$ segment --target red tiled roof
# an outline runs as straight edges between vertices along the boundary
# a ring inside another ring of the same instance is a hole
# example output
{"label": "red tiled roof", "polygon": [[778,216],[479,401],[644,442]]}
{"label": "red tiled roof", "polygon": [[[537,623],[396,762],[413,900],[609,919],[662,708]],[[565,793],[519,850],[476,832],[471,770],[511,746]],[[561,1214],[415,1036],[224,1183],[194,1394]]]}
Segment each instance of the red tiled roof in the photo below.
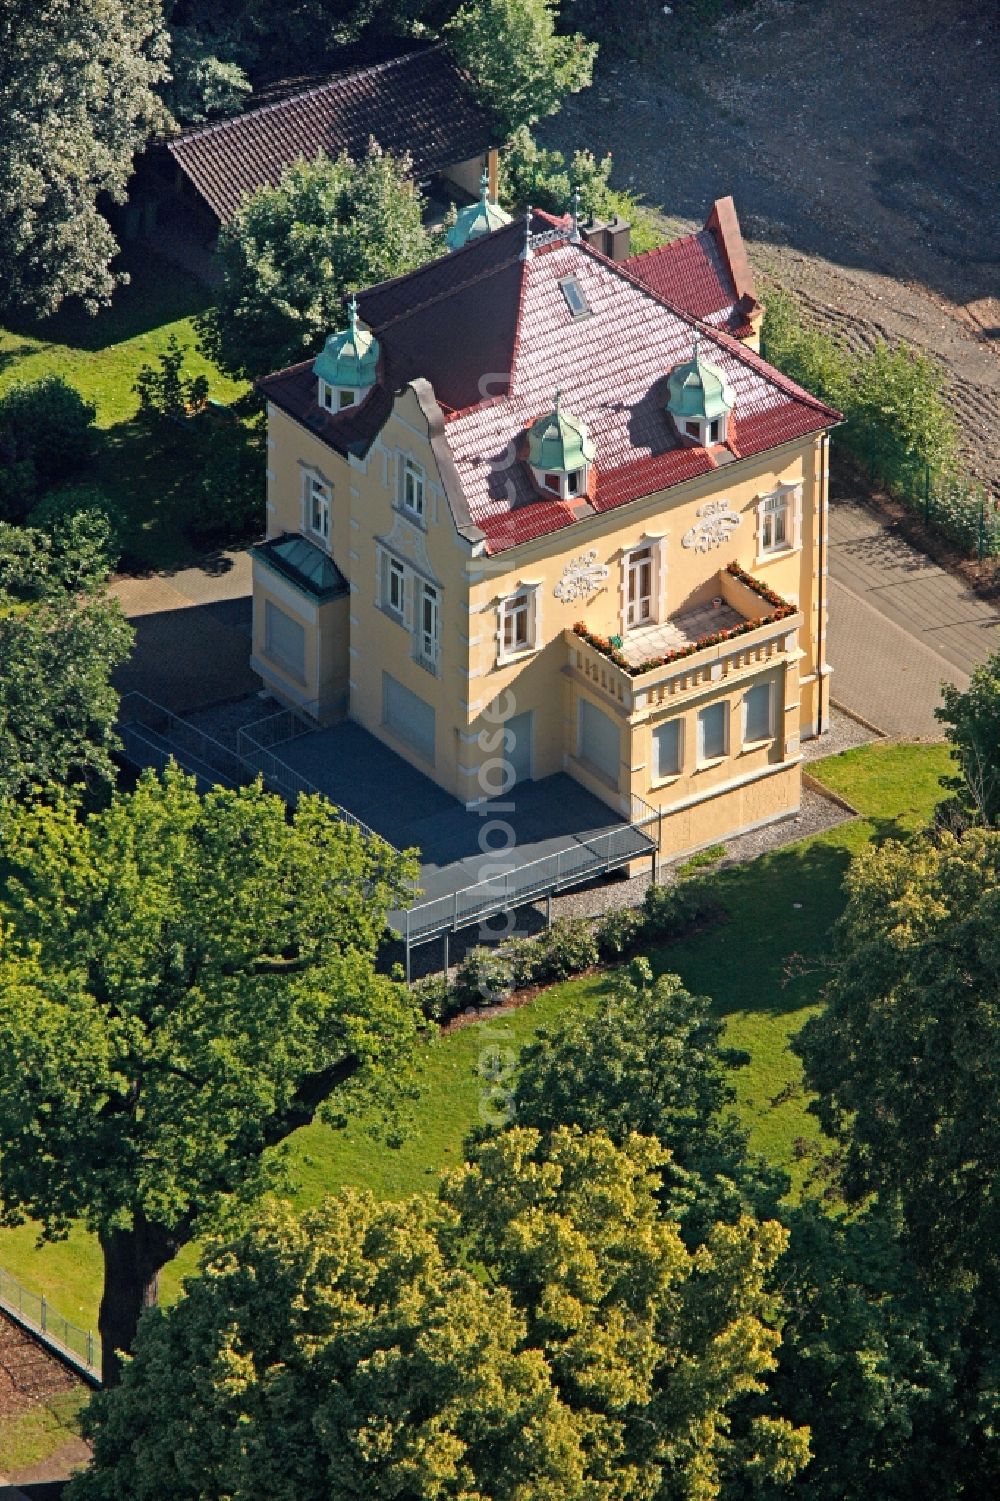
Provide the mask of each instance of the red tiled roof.
{"label": "red tiled roof", "polygon": [[728,198],[716,202],[703,230],[628,259],[624,264],[630,273],[659,296],[714,326],[724,328],[738,337],[744,337],[752,331],[747,313],[757,307],[752,278],[732,200]]}
{"label": "red tiled roof", "polygon": [[320,150],[333,157],[344,152],[356,159],[364,155],[372,136],[393,156],[410,155],[416,180],[496,147],[504,134],[490,113],[477,102],[471,87],[440,44],[415,48],[402,56],[334,77],[321,85],[235,117],[187,133],[170,142],[168,150],[222,223],[232,218],[244,196],[263,186],[276,187],[285,168],[298,158],[314,159]]}
{"label": "red tiled roof", "polygon": [[[491,554],[574,524],[573,511],[565,503],[539,498],[516,448],[527,424],[550,406],[558,386],[567,408],[583,418],[598,450],[591,508],[599,513],[683,482],[717,466],[712,453],[681,441],[664,411],[667,374],[690,354],[696,330],[713,346],[708,355],[736,396],[728,446],[732,458],[747,457],[835,423],[840,417],[723,330],[700,320],[641,282],[630,263],[616,265],[585,243],[558,238],[526,252],[523,219],[419,270],[360,295],[360,314],[381,341],[381,387],[359,409],[331,417],[320,414],[309,363],[261,382],[264,393],[343,451],[365,452],[391,406],[390,392],[419,377],[428,382],[444,413],[443,438],[470,523],[483,533]],[[574,319],[558,283],[575,276],[591,314]],[[552,220],[534,220],[533,229],[550,228]]]}

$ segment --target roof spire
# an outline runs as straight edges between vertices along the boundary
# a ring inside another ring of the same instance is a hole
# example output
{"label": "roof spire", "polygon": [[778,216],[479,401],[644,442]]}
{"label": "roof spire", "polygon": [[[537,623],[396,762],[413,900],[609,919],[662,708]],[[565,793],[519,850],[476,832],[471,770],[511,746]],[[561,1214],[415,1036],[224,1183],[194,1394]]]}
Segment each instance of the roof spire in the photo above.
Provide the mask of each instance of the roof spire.
{"label": "roof spire", "polygon": [[521,261],[527,261],[530,257],[531,250],[532,216],[532,207],[528,205],[525,212],[525,236],[524,245],[521,254]]}
{"label": "roof spire", "polygon": [[696,364],[699,357],[699,348],[701,340],[701,336],[699,331],[695,329],[693,336],[693,359]]}
{"label": "roof spire", "polygon": [[356,292],[352,291],[348,303],[348,313],[349,327],[352,335],[356,333],[357,327],[357,316],[358,308]]}
{"label": "roof spire", "polygon": [[490,182],[488,166],[484,166],[480,181],[481,187],[481,202],[485,208],[489,202],[489,192]]}
{"label": "roof spire", "polygon": [[571,199],[572,207],[572,230],[570,238],[574,242],[579,242],[581,238],[579,223],[580,205],[580,199],[581,197],[579,187],[575,186],[573,190]]}
{"label": "roof spire", "polygon": [[561,396],[561,387],[557,387],[555,391],[554,402],[554,411],[557,418],[560,416]]}

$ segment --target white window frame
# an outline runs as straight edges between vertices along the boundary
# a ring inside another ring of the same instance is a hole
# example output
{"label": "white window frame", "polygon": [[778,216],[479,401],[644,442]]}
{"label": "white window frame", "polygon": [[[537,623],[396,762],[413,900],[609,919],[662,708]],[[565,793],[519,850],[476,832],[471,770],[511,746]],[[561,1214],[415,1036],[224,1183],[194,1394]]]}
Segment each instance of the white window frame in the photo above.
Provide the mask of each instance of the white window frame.
{"label": "white window frame", "polygon": [[[667,533],[645,533],[622,551],[619,586],[621,634],[626,635],[630,631],[661,622],[665,618],[666,552]],[[647,619],[629,623],[629,593],[632,557],[646,548],[650,550],[652,566],[651,585],[651,612]]]}
{"label": "white window frame", "polygon": [[[394,620],[405,625],[408,590],[408,570],[403,562],[385,549],[379,549],[378,594],[378,603],[381,609]],[[399,604],[393,602],[393,587],[394,581],[398,584]]]}
{"label": "white window frame", "polygon": [[[626,630],[634,630],[657,622],[658,616],[658,550],[654,542],[646,541],[629,550],[625,558],[625,598],[624,602]],[[647,563],[649,571],[648,592],[639,594],[635,603],[648,602],[648,612],[632,618],[633,609],[632,590],[633,580]],[[648,554],[648,558],[643,559],[642,554]]]}
{"label": "white window frame", "polygon": [[[742,739],[744,748],[752,748],[770,743],[775,737],[775,684],[770,680],[749,684],[744,693],[742,700]],[[749,702],[750,694],[763,689],[767,691],[768,697],[767,731],[765,735],[751,738],[748,734]]]}
{"label": "white window frame", "polygon": [[407,455],[401,455],[400,460],[400,504],[405,513],[423,523],[425,519],[426,503],[426,476],[424,468]]}
{"label": "white window frame", "polygon": [[[728,699],[712,701],[697,712],[697,758],[699,767],[708,767],[718,764],[727,758],[730,752],[730,733],[731,707]],[[721,708],[723,712],[723,747],[721,753],[712,755],[706,754],[704,717],[707,713]]]}
{"label": "white window frame", "polygon": [[[760,496],[757,506],[757,547],[758,561],[787,555],[800,547],[801,503],[801,487],[794,485],[780,485],[774,490]],[[785,536],[781,542],[766,542],[768,519],[780,512],[784,512]]]}
{"label": "white window frame", "polygon": [[[537,584],[520,584],[514,592],[500,601],[497,614],[498,662],[503,663],[513,661],[534,652],[537,648],[539,637],[539,590]],[[514,611],[525,618],[526,638],[524,643],[508,645],[506,637],[507,623]]]}
{"label": "white window frame", "polygon": [[[685,759],[686,724],[683,715],[678,715],[661,721],[651,727],[651,758],[653,762],[653,775],[651,779],[652,785],[661,785],[675,780],[683,774]],[[669,772],[661,772],[659,765],[658,740],[657,736],[659,731],[670,725],[677,725],[677,770]]]}
{"label": "white window frame", "polygon": [[[332,529],[333,485],[316,470],[308,469],[304,471],[303,483],[304,487],[303,508],[304,531],[308,537],[319,540],[329,551]],[[325,518],[325,522],[318,527],[314,525],[314,502],[318,499],[321,506],[321,513]]]}
{"label": "white window frame", "polygon": [[[438,586],[421,579],[417,594],[414,627],[414,649],[416,662],[436,676],[439,670],[441,647],[441,592]],[[430,606],[431,630],[426,627],[428,606]]]}

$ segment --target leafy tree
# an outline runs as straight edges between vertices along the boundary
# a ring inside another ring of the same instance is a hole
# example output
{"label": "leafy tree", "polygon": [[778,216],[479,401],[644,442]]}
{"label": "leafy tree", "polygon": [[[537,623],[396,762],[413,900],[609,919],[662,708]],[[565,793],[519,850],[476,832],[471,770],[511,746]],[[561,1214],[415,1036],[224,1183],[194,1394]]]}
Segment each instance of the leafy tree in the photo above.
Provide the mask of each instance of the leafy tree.
{"label": "leafy tree", "polygon": [[490,106],[511,133],[557,111],[568,93],[576,93],[590,85],[598,47],[580,34],[557,34],[558,0],[469,0],[444,27],[444,34],[457,61],[476,80],[485,103]]}
{"label": "leafy tree", "polygon": [[[840,1146],[840,1183],[850,1203],[865,1204],[874,1194],[880,1220],[895,1228],[895,1274],[884,1248],[873,1258],[854,1247],[838,1273],[813,1268],[822,1278],[799,1345],[807,1348],[805,1389],[821,1361],[840,1346],[838,1403],[847,1380],[884,1420],[877,1451],[904,1443],[907,1455],[886,1466],[885,1495],[907,1501],[916,1489],[934,1498],[993,1493],[1000,1487],[1000,1449],[995,1422],[1000,1361],[1000,1206],[995,1169],[1000,1139],[997,916],[1000,911],[1000,832],[972,827],[958,840],[947,832],[903,846],[892,842],[856,858],[847,879],[848,904],[838,927],[834,971],[823,1010],[809,1021],[794,1044],[803,1059],[807,1084],[819,1095],[812,1108]],[[832,1323],[860,1311],[877,1342],[870,1346],[864,1393],[857,1368]],[[847,1414],[837,1414],[845,1460],[850,1453]],[[859,1494],[830,1485],[822,1497]],[[879,1324],[887,1343],[876,1360]],[[886,1289],[879,1308],[869,1289]],[[914,1491],[902,1484],[906,1474],[914,1475]]]}
{"label": "leafy tree", "polygon": [[546,1135],[517,1125],[474,1147],[469,1164],[446,1179],[443,1196],[459,1213],[460,1240],[488,1280],[507,1288],[527,1322],[529,1344],[543,1351],[563,1402],[584,1420],[592,1448],[592,1476],[614,1496],[680,1496],[709,1501],[730,1481],[790,1480],[808,1456],[808,1434],[779,1417],[748,1413],[745,1400],[763,1394],[779,1342],[777,1301],[769,1289],[770,1273],[786,1241],[780,1225],[743,1216],[732,1225],[716,1224],[696,1251],[686,1249],[676,1223],[664,1218],[657,1194],[669,1153],[651,1138],[632,1134],[618,1146],[606,1135],[562,1127]]}
{"label": "leafy tree", "polygon": [[972,1308],[962,1294],[927,1295],[889,1217],[872,1205],[856,1217],[828,1215],[809,1202],[782,1211],[790,1242],[775,1271],[783,1304],[782,1342],[768,1387],[775,1411],[810,1427],[812,1459],[791,1493],[813,1501],[907,1501],[917,1495],[936,1501],[965,1494],[993,1493],[995,1486],[962,1485],[984,1477],[975,1453],[976,1423],[966,1419],[976,1405],[964,1396],[966,1357],[961,1330]]}
{"label": "leafy tree", "polygon": [[607,1139],[562,1131],[545,1144],[536,1132],[513,1129],[485,1147],[444,1186],[443,1202],[377,1206],[368,1195],[344,1194],[297,1222],[287,1209],[270,1208],[240,1240],[211,1249],[179,1305],[145,1319],[121,1387],[96,1400],[87,1423],[95,1442],[93,1469],[73,1484],[74,1501],[108,1501],[126,1491],[138,1501],[191,1501],[204,1495],[307,1501],[348,1501],[361,1495],[422,1501],[483,1497],[504,1501],[633,1501],[659,1494],[709,1501],[729,1476],[789,1479],[805,1458],[805,1433],[767,1417],[746,1433],[732,1431],[726,1416],[735,1392],[760,1389],[778,1339],[763,1283],[783,1241],[778,1226],[726,1226],[694,1257],[658,1214],[654,1195],[662,1149],[635,1136],[620,1150]]}
{"label": "leafy tree", "polygon": [[170,32],[170,59],[171,81],[164,98],[177,125],[191,125],[201,123],[212,117],[237,113],[244,104],[252,89],[250,80],[238,61],[239,47],[223,37],[207,38],[192,27],[173,27]]}
{"label": "leafy tree", "polygon": [[119,1352],[130,1349],[142,1308],[156,1301],[158,1273],[181,1245],[206,1229],[236,1196],[253,1194],[273,1179],[276,1164],[266,1152],[321,1108],[342,1108],[385,1077],[414,1031],[414,1009],[406,990],[375,973],[374,958],[388,908],[400,900],[413,864],[379,841],[366,841],[322,800],[303,798],[289,821],[283,801],[256,786],[199,797],[194,780],[175,771],[142,777],[136,790],[85,818],[69,798],[20,811],[6,820],[4,853],[8,871],[0,953],[0,1176],[3,1223],[37,1219],[44,1238],[59,1238],[76,1219],[99,1237],[104,1257],[104,1290],[99,1318],[106,1382],[119,1376]]}
{"label": "leafy tree", "polygon": [[837,929],[837,962],[822,1011],[808,1021],[795,1042],[810,1086],[819,1095],[812,1108],[843,1150],[843,1187],[851,1203],[876,1193],[886,1209],[899,1212],[916,1264],[932,1285],[973,1278],[997,1287],[1000,1270],[1000,1192],[995,1168],[1000,1156],[1000,948],[1000,832],[972,828],[958,841],[949,834],[904,845],[891,842],[856,857],[846,880],[848,903]]}
{"label": "leafy tree", "polygon": [[209,392],[209,381],[204,373],[193,377],[184,371],[185,354],[175,335],[170,334],[166,348],[158,354],[159,369],[148,363],[140,367],[133,389],[139,398],[139,414],[147,420],[181,420],[188,414],[204,407]]}
{"label": "leafy tree", "polygon": [[4,148],[0,155],[0,295],[3,305],[43,315],[55,311],[67,297],[79,297],[91,311],[108,302],[119,279],[109,266],[119,247],[98,207],[100,196],[123,202],[135,152],[141,149],[160,112],[154,89],[165,75],[166,42],[160,0],[8,0],[0,9],[0,118],[3,122]]}
{"label": "leafy tree", "polygon": [[676,975],[663,975],[653,981],[647,960],[637,960],[590,1014],[570,1016],[553,1029],[544,1029],[522,1053],[514,1090],[513,1113],[517,1122],[549,1133],[563,1125],[607,1133],[619,1146],[634,1132],[655,1138],[669,1151],[662,1194],[665,1214],[680,1221],[689,1240],[701,1239],[717,1219],[734,1219],[749,1207],[772,1215],[787,1183],[783,1175],[750,1158],[746,1138],[729,1111],[735,1097],[728,1070],[746,1063],[748,1056],[722,1047],[723,1022],[711,1015],[709,999],[690,995]]}
{"label": "leafy tree", "polygon": [[979,823],[995,827],[1000,823],[1000,655],[998,651],[973,671],[969,687],[964,691],[949,683],[942,684],[943,705],[935,710],[935,718],[945,726],[945,737],[953,747],[953,755],[958,763],[958,773],[942,779],[942,785],[954,795],[937,808],[937,819],[960,826],[970,823]]}
{"label": "leafy tree", "polygon": [[321,155],[312,163],[300,161],[287,168],[277,189],[262,189],[250,197],[220,236],[218,253],[222,277],[217,303],[205,316],[200,329],[205,350],[229,374],[253,378],[302,358],[318,348],[328,333],[344,323],[342,300],[347,289],[375,283],[414,268],[433,256],[437,244],[422,224],[420,194],[409,183],[409,161],[390,158],[373,142],[365,159],[357,164],[344,155],[333,161]]}
{"label": "leafy tree", "polygon": [[23,797],[36,787],[84,780],[90,787],[107,787],[116,774],[111,758],[119,699],[110,682],[114,669],[128,656],[133,634],[117,603],[99,592],[107,576],[111,538],[106,519],[76,513],[53,524],[51,531],[0,524],[0,800]]}

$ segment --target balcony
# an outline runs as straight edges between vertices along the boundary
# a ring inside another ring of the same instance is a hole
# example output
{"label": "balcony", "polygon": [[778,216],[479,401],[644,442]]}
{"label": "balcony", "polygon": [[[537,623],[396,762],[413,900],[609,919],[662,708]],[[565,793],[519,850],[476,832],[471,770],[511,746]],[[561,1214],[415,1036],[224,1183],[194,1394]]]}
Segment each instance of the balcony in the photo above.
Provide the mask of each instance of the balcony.
{"label": "balcony", "polygon": [[632,717],[738,674],[759,670],[779,659],[798,658],[798,634],[804,616],[741,570],[720,570],[714,583],[719,604],[710,603],[682,612],[659,623],[628,632],[620,647],[571,631],[565,632],[570,670]]}

